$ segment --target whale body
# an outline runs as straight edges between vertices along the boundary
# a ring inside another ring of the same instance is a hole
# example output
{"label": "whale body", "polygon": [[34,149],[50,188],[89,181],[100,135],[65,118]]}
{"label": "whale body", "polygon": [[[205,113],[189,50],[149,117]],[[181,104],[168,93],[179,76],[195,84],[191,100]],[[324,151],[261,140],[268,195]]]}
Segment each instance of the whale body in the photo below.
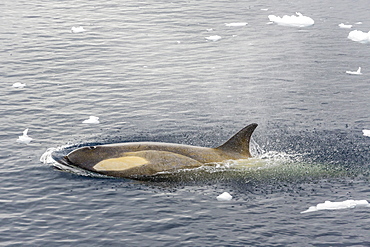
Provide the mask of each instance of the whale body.
{"label": "whale body", "polygon": [[206,164],[230,160],[245,159],[251,157],[249,146],[251,136],[258,124],[252,123],[241,130],[219,147],[212,148],[171,143],[151,142],[139,142],[121,143],[82,147],[72,151],[65,156],[55,160],[66,166],[76,167],[96,173],[114,177],[133,178],[137,178],[145,176],[152,176],[160,172],[172,172],[180,169],[193,168],[199,167]]}

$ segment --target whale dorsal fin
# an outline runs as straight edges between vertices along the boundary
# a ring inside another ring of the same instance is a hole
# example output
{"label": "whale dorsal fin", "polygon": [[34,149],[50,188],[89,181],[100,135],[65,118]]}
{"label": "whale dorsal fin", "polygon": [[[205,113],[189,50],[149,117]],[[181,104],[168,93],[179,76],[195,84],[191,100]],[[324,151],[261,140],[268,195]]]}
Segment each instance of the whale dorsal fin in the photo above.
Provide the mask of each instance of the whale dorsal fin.
{"label": "whale dorsal fin", "polygon": [[252,133],[258,125],[259,124],[253,123],[245,127],[237,133],[222,145],[216,148],[225,152],[230,152],[239,153],[246,156],[250,157],[251,155],[249,149],[249,145]]}

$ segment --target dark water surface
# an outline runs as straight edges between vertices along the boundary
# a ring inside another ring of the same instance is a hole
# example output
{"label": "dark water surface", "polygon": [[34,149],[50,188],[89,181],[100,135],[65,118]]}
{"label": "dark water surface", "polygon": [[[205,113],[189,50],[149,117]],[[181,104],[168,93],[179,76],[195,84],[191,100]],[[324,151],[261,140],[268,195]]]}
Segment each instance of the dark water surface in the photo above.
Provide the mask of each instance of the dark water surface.
{"label": "dark water surface", "polygon": [[[370,246],[370,208],[357,208],[300,214],[304,210],[323,201],[370,200],[369,178],[370,138],[362,135],[362,129],[370,129],[370,46],[346,39],[351,30],[370,31],[370,22],[368,1],[155,1],[46,1],[42,0],[20,1],[5,0],[0,3],[0,113],[2,117],[1,139],[0,208],[0,245],[5,246],[268,246]],[[150,181],[139,181],[93,177],[58,170],[46,161],[40,163],[40,157],[50,148],[63,151],[65,147],[102,143],[149,140],[182,143],[205,146],[217,146],[251,121],[260,124],[254,135],[253,151],[257,158],[251,161],[164,175]],[[268,23],[268,15],[292,15],[297,11],[314,19],[316,25],[305,28],[283,27]],[[29,145],[15,142],[25,128],[33,139]],[[234,198],[226,202],[217,202],[216,197],[224,191],[229,192]],[[99,116],[100,124],[82,124],[90,116]],[[363,74],[358,76],[346,75],[345,70],[355,71],[361,65]],[[224,23],[249,22],[244,27],[227,27]],[[72,26],[84,26],[84,33],[71,33]],[[222,36],[221,40],[214,42],[204,39],[213,35]],[[338,23],[353,24],[353,29],[340,29]],[[27,84],[22,90],[11,86],[18,82]]]}

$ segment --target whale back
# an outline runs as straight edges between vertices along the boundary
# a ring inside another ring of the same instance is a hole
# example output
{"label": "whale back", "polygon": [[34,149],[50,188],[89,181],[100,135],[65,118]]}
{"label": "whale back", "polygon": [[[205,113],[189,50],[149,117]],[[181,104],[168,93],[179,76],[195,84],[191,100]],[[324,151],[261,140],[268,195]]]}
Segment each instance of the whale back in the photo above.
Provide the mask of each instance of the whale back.
{"label": "whale back", "polygon": [[237,153],[243,155],[247,157],[251,157],[251,155],[249,149],[250,142],[251,136],[258,125],[259,124],[253,123],[245,127],[233,136],[230,139],[220,146],[215,149],[217,149],[222,151],[226,153]]}

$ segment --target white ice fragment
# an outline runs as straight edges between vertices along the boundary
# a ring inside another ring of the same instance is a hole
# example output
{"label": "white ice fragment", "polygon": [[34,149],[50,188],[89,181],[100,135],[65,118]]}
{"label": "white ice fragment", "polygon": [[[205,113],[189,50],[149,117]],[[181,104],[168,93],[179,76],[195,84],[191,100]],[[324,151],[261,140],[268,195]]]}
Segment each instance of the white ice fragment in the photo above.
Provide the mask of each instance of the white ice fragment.
{"label": "white ice fragment", "polygon": [[211,35],[213,36],[205,37],[206,40],[211,41],[215,41],[213,42],[220,40],[222,37],[218,35]]}
{"label": "white ice fragment", "polygon": [[354,75],[361,75],[362,74],[361,71],[361,67],[359,67],[357,71],[346,71],[347,74]]}
{"label": "white ice fragment", "polygon": [[245,26],[249,23],[245,22],[240,22],[236,23],[225,23],[225,26],[230,27],[240,27]]}
{"label": "white ice fragment", "polygon": [[81,33],[85,31],[87,31],[81,26],[77,27],[73,26],[71,29],[71,32],[74,33]]}
{"label": "white ice fragment", "polygon": [[370,43],[370,31],[367,33],[358,30],[354,30],[350,32],[347,38],[352,40],[353,41],[358,42],[364,44]]}
{"label": "white ice fragment", "polygon": [[310,208],[309,209],[301,212],[301,213],[316,212],[314,211],[325,210],[334,210],[351,208],[360,207],[370,207],[370,205],[367,200],[345,200],[347,201],[337,202],[325,201],[324,203],[320,203],[315,206],[308,207]]}
{"label": "white ice fragment", "polygon": [[360,25],[364,23],[361,22],[357,22],[354,24]]}
{"label": "white ice fragment", "polygon": [[314,21],[312,18],[305,16],[298,12],[296,12],[296,14],[297,16],[292,15],[292,16],[285,15],[282,17],[271,15],[268,16],[269,20],[279,25],[285,26],[298,27],[306,27],[314,25]]}
{"label": "white ice fragment", "polygon": [[232,196],[227,192],[223,192],[223,193],[216,197],[218,201],[228,201],[232,199]]}
{"label": "white ice fragment", "polygon": [[17,88],[23,88],[27,85],[24,83],[16,82],[18,83],[14,83],[12,86],[12,87]]}
{"label": "white ice fragment", "polygon": [[348,29],[352,28],[352,25],[348,25],[347,23],[347,25],[343,23],[340,23],[338,26],[341,28]]}
{"label": "white ice fragment", "polygon": [[18,137],[17,142],[20,143],[29,144],[32,140],[32,138],[27,135],[28,131],[28,128],[23,131],[23,135]]}
{"label": "white ice fragment", "polygon": [[364,136],[370,137],[370,130],[362,130]]}
{"label": "white ice fragment", "polygon": [[213,31],[213,28],[210,28],[205,30],[208,32],[209,32]]}
{"label": "white ice fragment", "polygon": [[89,124],[97,124],[101,123],[99,121],[99,117],[91,116],[90,115],[89,119],[83,121],[82,123]]}
{"label": "white ice fragment", "polygon": [[264,11],[268,11],[268,8],[263,8],[260,10]]}

